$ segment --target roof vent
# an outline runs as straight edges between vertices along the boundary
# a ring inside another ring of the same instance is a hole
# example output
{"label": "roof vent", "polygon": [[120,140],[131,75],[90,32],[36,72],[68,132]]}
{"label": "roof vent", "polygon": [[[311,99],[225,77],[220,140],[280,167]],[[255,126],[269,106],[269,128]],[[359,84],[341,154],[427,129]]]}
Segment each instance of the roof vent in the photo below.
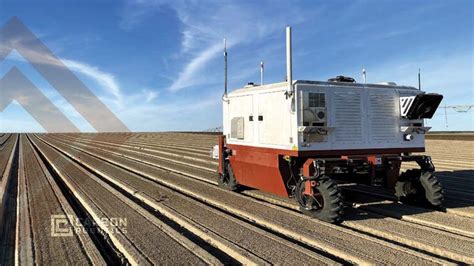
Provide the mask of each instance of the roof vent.
{"label": "roof vent", "polygon": [[254,87],[256,86],[254,82],[248,82],[246,86],[245,87],[245,88],[249,88]]}
{"label": "roof vent", "polygon": [[336,76],[338,77],[328,79],[329,82],[340,82],[355,83],[355,79],[350,77],[342,76]]}
{"label": "roof vent", "polygon": [[380,82],[382,83],[378,83],[376,84],[383,85],[392,86],[396,86],[398,85],[394,82]]}

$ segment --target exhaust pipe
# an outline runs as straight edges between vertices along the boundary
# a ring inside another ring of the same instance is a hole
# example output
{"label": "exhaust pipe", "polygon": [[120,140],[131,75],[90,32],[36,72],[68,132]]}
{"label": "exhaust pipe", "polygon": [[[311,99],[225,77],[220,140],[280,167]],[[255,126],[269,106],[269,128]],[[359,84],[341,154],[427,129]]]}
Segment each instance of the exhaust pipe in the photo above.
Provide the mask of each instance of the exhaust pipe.
{"label": "exhaust pipe", "polygon": [[289,95],[289,96],[293,95],[292,73],[292,44],[291,27],[287,26],[289,27],[286,27],[286,51],[287,71],[287,84],[288,82],[287,95]]}
{"label": "exhaust pipe", "polygon": [[227,98],[227,82],[228,84],[227,75],[227,52],[226,45],[226,41],[225,37],[223,41],[224,43],[224,93],[223,97]]}

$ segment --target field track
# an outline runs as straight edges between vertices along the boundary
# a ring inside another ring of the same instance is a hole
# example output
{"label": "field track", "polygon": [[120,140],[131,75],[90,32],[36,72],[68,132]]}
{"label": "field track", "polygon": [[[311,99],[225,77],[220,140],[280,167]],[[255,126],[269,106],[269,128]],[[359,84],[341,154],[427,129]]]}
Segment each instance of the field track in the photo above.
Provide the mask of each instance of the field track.
{"label": "field track", "polygon": [[[340,225],[333,225],[309,218],[299,213],[295,200],[277,197],[255,190],[246,190],[240,193],[229,192],[218,187],[216,180],[217,161],[209,158],[209,150],[217,141],[217,136],[210,134],[174,133],[32,134],[0,134],[0,264],[120,264],[391,264],[474,264],[474,142],[465,137],[435,136],[427,140],[427,154],[431,155],[444,188],[446,201],[442,209],[435,210],[396,203],[392,194],[387,190],[349,183],[339,184],[345,196],[345,221]],[[413,168],[415,164],[403,164],[402,169]]]}

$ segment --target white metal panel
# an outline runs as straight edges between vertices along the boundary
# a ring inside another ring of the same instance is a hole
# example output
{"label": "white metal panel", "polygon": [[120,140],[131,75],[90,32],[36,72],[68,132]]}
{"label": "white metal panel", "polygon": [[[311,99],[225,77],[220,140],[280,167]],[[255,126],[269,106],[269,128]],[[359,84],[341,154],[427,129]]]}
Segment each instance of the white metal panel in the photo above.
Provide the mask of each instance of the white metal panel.
{"label": "white metal panel", "polygon": [[[290,137],[292,137],[291,117],[288,102],[283,91],[279,90],[278,91],[268,92],[258,94],[258,112],[254,120],[258,123],[258,142],[261,144],[284,145],[290,145]],[[260,116],[263,121],[258,121]]]}
{"label": "white metal panel", "polygon": [[400,118],[398,110],[398,98],[394,90],[372,90],[368,90],[368,125],[369,143],[373,144],[388,143],[394,143],[399,142],[399,124]]}
{"label": "white metal panel", "polygon": [[362,106],[362,91],[358,89],[347,90],[347,89],[333,91],[333,105],[330,111],[334,113],[334,125],[335,129],[333,132],[332,143],[345,144],[360,144],[364,142],[363,131]]}

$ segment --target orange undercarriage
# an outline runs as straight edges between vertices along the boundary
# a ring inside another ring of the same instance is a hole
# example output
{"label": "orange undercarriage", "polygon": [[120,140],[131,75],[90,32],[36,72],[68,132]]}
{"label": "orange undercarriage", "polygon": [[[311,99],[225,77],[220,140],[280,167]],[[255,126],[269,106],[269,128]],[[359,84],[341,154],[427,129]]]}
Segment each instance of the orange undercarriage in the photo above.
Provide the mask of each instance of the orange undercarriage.
{"label": "orange undercarriage", "polygon": [[[232,151],[229,157],[230,163],[235,176],[239,184],[271,193],[281,196],[288,197],[289,192],[285,183],[290,176],[290,172],[287,160],[285,160],[285,156],[291,156],[294,160],[298,161],[297,166],[301,168],[301,173],[305,176],[312,176],[311,163],[313,159],[328,158],[340,158],[344,159],[357,157],[358,158],[364,157],[368,163],[375,163],[375,157],[386,155],[398,155],[405,152],[422,152],[425,148],[395,149],[359,150],[301,151],[283,150],[231,144],[225,146]],[[225,137],[221,136],[219,142],[221,154],[224,147]],[[219,173],[222,173],[222,163],[219,159]]]}

